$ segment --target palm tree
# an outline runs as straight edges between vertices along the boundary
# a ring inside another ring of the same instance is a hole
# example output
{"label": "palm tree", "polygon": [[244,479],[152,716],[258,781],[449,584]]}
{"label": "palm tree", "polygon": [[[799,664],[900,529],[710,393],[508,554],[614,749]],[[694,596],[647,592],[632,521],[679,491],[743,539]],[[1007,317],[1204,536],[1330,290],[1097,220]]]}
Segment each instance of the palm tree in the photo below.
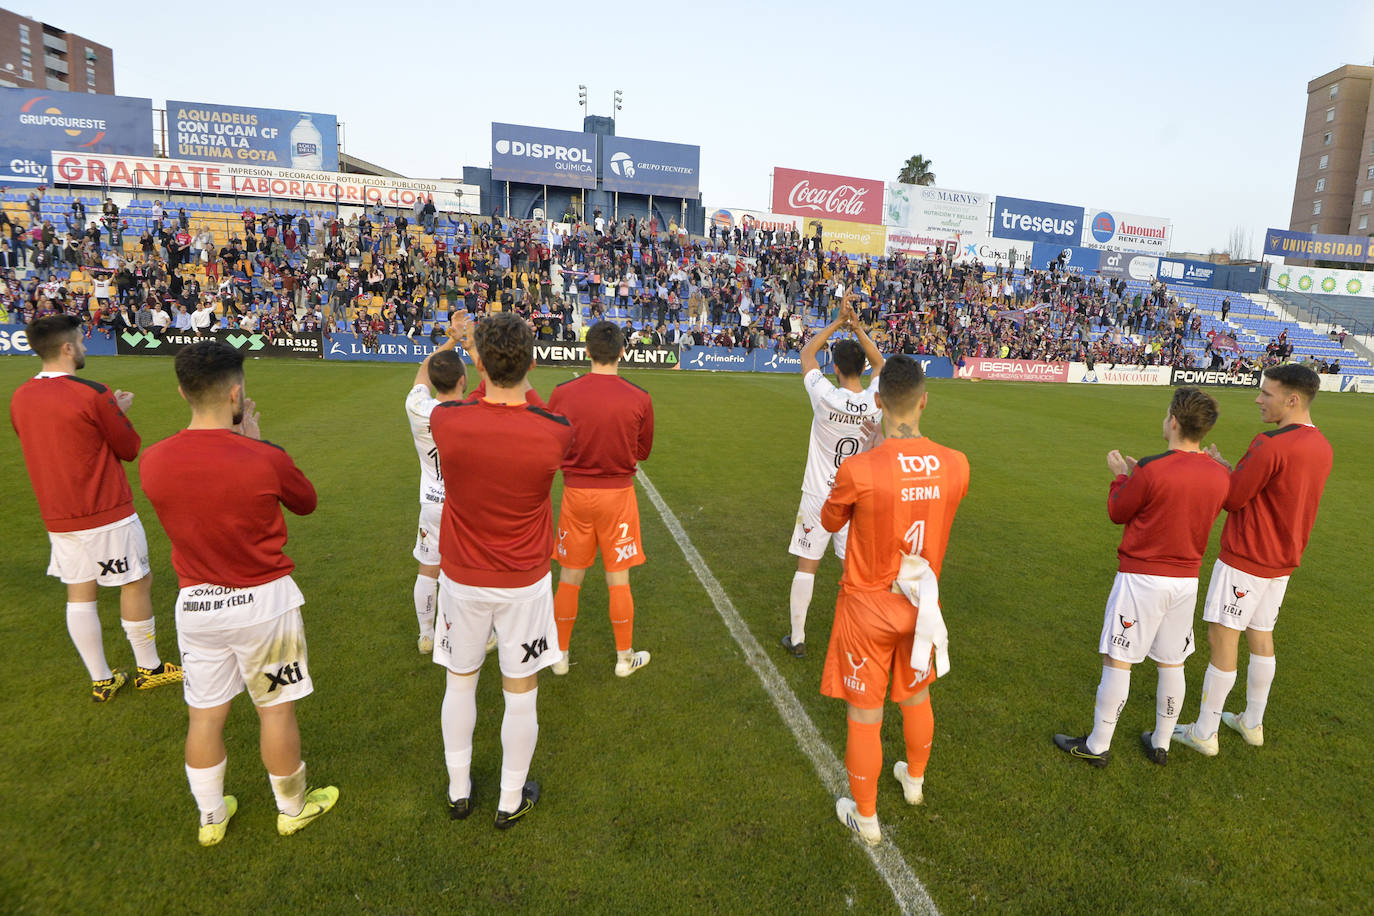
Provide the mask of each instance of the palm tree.
{"label": "palm tree", "polygon": [[930,170],[933,163],[919,154],[910,157],[901,168],[897,180],[902,183],[921,185],[932,185],[935,181],[935,174]]}

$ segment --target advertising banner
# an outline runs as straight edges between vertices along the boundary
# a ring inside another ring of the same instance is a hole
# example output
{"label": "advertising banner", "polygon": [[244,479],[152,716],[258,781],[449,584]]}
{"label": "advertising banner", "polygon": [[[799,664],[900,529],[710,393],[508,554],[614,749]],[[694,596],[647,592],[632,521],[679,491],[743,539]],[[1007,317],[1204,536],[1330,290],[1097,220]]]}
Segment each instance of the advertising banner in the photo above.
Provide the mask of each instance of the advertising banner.
{"label": "advertising banner", "polygon": [[1359,236],[1316,234],[1269,228],[1266,233],[1263,255],[1311,260],[1316,259],[1369,263],[1374,264],[1374,245],[1368,237]]}
{"label": "advertising banner", "polygon": [[1159,255],[1167,253],[1171,234],[1171,221],[1160,217],[1146,216],[1111,210],[1087,208],[1084,213],[1082,243],[1083,247],[1106,250],[1136,252]]}
{"label": "advertising banner", "polygon": [[928,233],[922,230],[899,227],[887,227],[885,253],[890,256],[896,254],[922,256],[933,255],[936,250],[944,250],[949,257],[953,258],[958,249],[960,239],[956,236],[933,233]]}
{"label": "advertising banner", "polygon": [[1374,376],[1364,376],[1340,375],[1340,391],[1347,391],[1365,393],[1374,393]]}
{"label": "advertising banner", "polygon": [[[574,366],[591,365],[583,343],[568,343],[548,344],[536,341],[534,346],[535,360],[538,365]],[[677,346],[633,346],[627,347],[621,359],[621,366],[677,368],[679,360]]]}
{"label": "advertising banner", "polygon": [[[323,340],[324,358],[328,360],[357,361],[372,361],[420,363],[439,347],[426,336],[411,337],[385,334],[378,336],[376,345],[370,349],[365,346],[361,337],[347,333],[334,333]],[[471,365],[471,358],[460,348],[457,352],[461,355],[465,363]]]}
{"label": "advertising banner", "polygon": [[312,172],[225,163],[206,163],[182,160],[120,156],[99,156],[55,151],[52,155],[52,171],[57,185],[71,184],[116,189],[137,189],[152,192],[192,192],[318,202],[357,206],[380,202],[387,207],[412,207],[418,195],[433,195],[438,209],[456,212],[478,212],[480,208],[480,188],[451,181],[395,178],[336,172]]}
{"label": "advertising banner", "polygon": [[961,239],[957,260],[965,262],[977,259],[988,269],[1000,266],[1004,268],[1025,267],[1031,260],[1034,243],[981,237],[974,239]]}
{"label": "advertising banner", "polygon": [[1296,291],[1306,294],[1323,294],[1374,298],[1374,271],[1341,270],[1337,269],[1274,265],[1271,270],[1267,286],[1271,289]]}
{"label": "advertising banner", "polygon": [[596,188],[598,135],[588,133],[493,122],[491,158],[493,179],[567,187]]}
{"label": "advertising banner", "polygon": [[[26,328],[24,324],[10,323],[0,324],[0,356],[32,356],[33,352],[28,343]],[[114,340],[98,330],[85,338],[85,342],[87,354],[93,356],[114,356],[116,352]]]}
{"label": "advertising banner", "polygon": [[1067,382],[1070,364],[1064,362],[1041,362],[1026,360],[983,358],[965,358],[955,373],[957,378],[1009,381],[1048,382]]}
{"label": "advertising banner", "polygon": [[1208,288],[1215,287],[1218,273],[1217,266],[1209,262],[1164,258],[1160,258],[1158,266],[1158,279],[1169,285]]}
{"label": "advertising banner", "polygon": [[992,196],[988,194],[890,182],[885,184],[883,221],[886,225],[914,229],[933,234],[983,236],[987,234]]}
{"label": "advertising banner", "polygon": [[173,158],[218,161],[314,171],[339,171],[337,118],[332,114],[234,106],[176,100],[166,102],[168,156]]}
{"label": "advertising banner", "polygon": [[1092,274],[1100,270],[1102,253],[1094,249],[1054,244],[1034,243],[1031,257],[1031,267],[1037,270],[1045,270],[1051,261],[1057,260],[1061,253],[1067,253],[1064,268],[1068,272]]}
{"label": "advertising banner", "polygon": [[803,220],[803,238],[815,238],[819,232],[824,252],[837,251],[842,253],[875,256],[884,256],[886,247],[886,228],[882,226],[831,219],[808,218]]}
{"label": "advertising banner", "polygon": [[995,238],[1059,244],[1063,247],[1074,245],[1080,241],[1084,211],[1082,207],[1008,197],[999,196],[994,200],[992,234]]}
{"label": "advertising banner", "polygon": [[1147,385],[1168,386],[1171,381],[1171,369],[1167,366],[1146,366],[1112,365],[1105,363],[1096,363],[1090,368],[1087,364],[1079,362],[1070,362],[1067,381],[1071,383],[1083,383],[1142,386]]}
{"label": "advertising banner", "polygon": [[160,338],[150,332],[124,331],[117,335],[115,344],[118,355],[162,355],[173,356],[185,347],[204,339],[211,338],[228,344],[241,352],[247,357],[303,358],[320,359],[323,354],[321,336],[319,332],[271,336],[232,329],[216,329],[205,335],[174,331],[167,332]]}
{"label": "advertising banner", "polygon": [[776,212],[807,217],[817,217],[875,225],[882,225],[884,184],[880,181],[784,168],[774,167],[771,209]]}
{"label": "advertising banner", "polygon": [[51,184],[51,155],[54,150],[75,149],[89,153],[108,153],[152,156],[153,150],[152,105],[151,99],[33,89],[0,88],[0,182],[22,182],[34,184]]}
{"label": "advertising banner", "polygon": [[1254,388],[1259,386],[1260,371],[1242,371],[1228,372],[1224,370],[1194,369],[1186,369],[1172,368],[1171,373],[1170,384],[1177,386],[1183,385]]}
{"label": "advertising banner", "polygon": [[[752,351],[742,348],[729,348],[709,346],[699,347],[683,346],[681,354],[681,369],[690,370],[783,373],[801,373],[800,353],[796,351],[782,351],[774,349],[757,349]],[[948,358],[920,355],[915,357],[920,361],[928,378],[953,378],[953,366]],[[828,364],[828,360],[820,359],[823,370]],[[822,352],[821,357],[828,355]]]}
{"label": "advertising banner", "polygon": [[1159,258],[1154,256],[1119,252],[1103,252],[1100,256],[1099,271],[1105,277],[1121,277],[1141,281],[1154,281],[1158,276]]}
{"label": "advertising banner", "polygon": [[601,137],[600,148],[604,190],[650,195],[695,199],[699,196],[700,146],[611,136]]}
{"label": "advertising banner", "polygon": [[718,208],[706,212],[706,228],[709,234],[710,226],[715,226],[719,232],[731,231],[738,226],[743,231],[749,231],[755,228],[783,232],[802,231],[804,220],[796,216],[755,210],[732,208]]}

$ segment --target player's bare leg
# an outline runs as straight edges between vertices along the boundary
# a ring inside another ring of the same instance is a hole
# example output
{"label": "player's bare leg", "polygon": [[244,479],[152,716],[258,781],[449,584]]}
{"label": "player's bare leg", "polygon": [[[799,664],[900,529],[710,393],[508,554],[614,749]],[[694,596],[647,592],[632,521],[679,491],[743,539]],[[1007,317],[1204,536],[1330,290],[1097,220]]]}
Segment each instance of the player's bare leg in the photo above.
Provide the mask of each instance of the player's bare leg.
{"label": "player's bare leg", "polygon": [[199,811],[199,839],[202,846],[215,845],[223,838],[227,825],[237,806],[233,798],[224,796],[224,782],[227,765],[227,757],[223,739],[223,730],[231,704],[225,703],[211,708],[188,707],[188,727],[185,748],[185,767],[189,785]]}
{"label": "player's bare leg", "polygon": [[1247,743],[1253,746],[1260,746],[1264,743],[1262,721],[1276,668],[1274,644],[1272,631],[1247,629],[1245,633],[1249,650],[1249,659],[1247,667],[1246,706],[1241,715],[1223,711],[1221,721],[1241,735]]}
{"label": "player's bare leg", "polygon": [[894,764],[894,775],[902,785],[905,799],[910,805],[920,805],[923,800],[923,789],[924,773],[929,760],[933,738],[933,711],[930,701],[929,689],[927,688],[898,704],[903,717],[904,741],[908,759]]}
{"label": "player's bare leg", "polygon": [[559,647],[563,654],[563,658],[552,666],[553,674],[562,676],[568,674],[570,662],[568,657],[571,634],[577,617],[581,586],[585,578],[586,568],[576,569],[560,566],[558,587],[555,593],[554,602],[555,621],[557,626]]}
{"label": "player's bare leg", "polygon": [[820,566],[820,560],[799,557],[796,572],[792,581],[789,599],[789,608],[791,632],[782,639],[782,646],[794,656],[800,658],[805,656],[805,625],[814,589],[814,577]]}
{"label": "player's bare leg", "polygon": [[869,845],[876,845],[882,840],[876,810],[877,785],[882,766],[881,730],[883,714],[883,707],[863,708],[847,703],[847,736],[845,762],[852,798],[841,797],[836,804],[836,813],[840,820]]}
{"label": "player's bare leg", "polygon": [[1235,683],[1240,632],[1216,622],[1208,622],[1208,631],[1211,659],[1205,673],[1198,717],[1195,723],[1177,726],[1174,733],[1174,739],[1208,756],[1215,756],[1219,749],[1217,734],[1226,698]]}
{"label": "player's bare leg", "polygon": [[629,583],[629,569],[606,572],[606,580],[608,588],[610,621],[612,625],[617,654],[615,673],[618,677],[627,677],[650,662],[650,654],[646,651],[633,649],[634,605]]}
{"label": "player's bare leg", "polygon": [[540,791],[538,783],[527,779],[537,740],[538,731],[537,708],[537,673],[521,678],[502,677],[505,706],[501,731],[501,740],[503,753],[498,808],[495,824],[499,829],[507,829],[531,810],[539,799]]}
{"label": "player's bare leg", "polygon": [[419,632],[417,645],[420,654],[430,654],[433,650],[437,604],[439,566],[419,563],[414,592],[414,603]]}

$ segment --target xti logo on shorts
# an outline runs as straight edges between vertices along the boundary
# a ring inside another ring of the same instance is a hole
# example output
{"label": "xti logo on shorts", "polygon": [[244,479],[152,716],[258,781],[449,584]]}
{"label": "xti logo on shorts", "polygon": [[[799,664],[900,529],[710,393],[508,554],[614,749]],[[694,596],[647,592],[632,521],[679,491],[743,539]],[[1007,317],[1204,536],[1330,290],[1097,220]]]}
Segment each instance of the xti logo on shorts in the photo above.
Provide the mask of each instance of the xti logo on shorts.
{"label": "xti logo on shorts", "polygon": [[521,646],[525,650],[525,654],[521,661],[522,663],[533,659],[537,660],[542,653],[547,650],[548,646],[546,638],[541,637],[529,643],[522,643]]}
{"label": "xti logo on shorts", "polygon": [[265,676],[269,679],[270,685],[267,692],[271,693],[278,687],[286,687],[287,685],[301,682],[303,678],[300,669],[299,662],[293,662],[280,667],[275,674],[264,672]]}
{"label": "xti logo on shorts", "polygon": [[617,546],[614,548],[616,553],[615,562],[623,562],[638,555],[637,545],[632,542],[622,546]]}
{"label": "xti logo on shorts", "polygon": [[129,564],[127,558],[119,558],[102,561],[97,561],[100,568],[99,576],[124,574],[129,572]]}

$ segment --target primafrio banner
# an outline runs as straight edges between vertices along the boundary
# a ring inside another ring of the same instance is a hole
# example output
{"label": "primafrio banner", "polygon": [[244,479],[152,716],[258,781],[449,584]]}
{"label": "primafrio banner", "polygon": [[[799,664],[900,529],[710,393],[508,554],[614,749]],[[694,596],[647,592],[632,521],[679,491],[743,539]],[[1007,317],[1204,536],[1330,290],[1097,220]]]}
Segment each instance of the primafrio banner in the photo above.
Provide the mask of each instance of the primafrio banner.
{"label": "primafrio banner", "polygon": [[840,220],[881,226],[884,194],[884,184],[880,181],[785,168],[775,167],[773,175],[772,208],[775,212],[813,218]]}

